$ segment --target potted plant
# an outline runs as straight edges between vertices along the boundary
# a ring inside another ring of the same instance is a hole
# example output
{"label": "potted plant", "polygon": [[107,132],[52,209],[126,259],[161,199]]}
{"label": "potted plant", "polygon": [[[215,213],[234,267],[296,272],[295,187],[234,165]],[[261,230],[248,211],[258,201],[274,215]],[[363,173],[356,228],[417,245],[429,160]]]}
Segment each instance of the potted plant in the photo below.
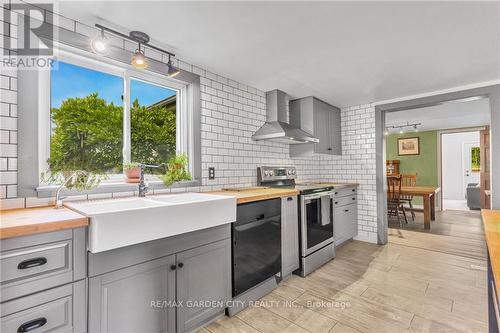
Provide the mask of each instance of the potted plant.
{"label": "potted plant", "polygon": [[136,162],[132,162],[128,163],[124,163],[123,168],[126,178],[126,182],[129,183],[138,183],[140,180],[140,164]]}
{"label": "potted plant", "polygon": [[186,181],[192,179],[191,175],[188,170],[188,158],[186,154],[177,154],[171,158],[167,164],[167,171],[164,175],[160,176],[161,180],[163,181],[166,186],[170,186],[175,183],[181,181]]}

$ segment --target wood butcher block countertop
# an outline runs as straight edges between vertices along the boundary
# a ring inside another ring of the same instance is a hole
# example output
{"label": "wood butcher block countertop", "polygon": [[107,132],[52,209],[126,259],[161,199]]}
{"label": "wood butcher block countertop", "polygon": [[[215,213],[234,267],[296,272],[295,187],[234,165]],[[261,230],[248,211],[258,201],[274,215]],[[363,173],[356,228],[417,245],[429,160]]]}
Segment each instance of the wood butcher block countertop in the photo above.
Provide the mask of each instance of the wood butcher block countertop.
{"label": "wood butcher block countertop", "polygon": [[229,189],[225,190],[210,192],[204,192],[210,194],[224,195],[233,196],[237,198],[237,203],[240,204],[245,203],[265,200],[284,197],[289,196],[294,196],[299,194],[299,191],[295,189],[289,189],[267,188],[250,188],[246,189],[241,189],[233,190]]}
{"label": "wood butcher block countertop", "polygon": [[86,226],[88,225],[88,218],[67,208],[56,209],[52,206],[50,207],[19,209],[1,211],[0,226],[0,239],[23,236],[40,233],[49,232]]}
{"label": "wood butcher block countertop", "polygon": [[493,275],[495,281],[497,297],[498,299],[500,296],[500,210],[489,210],[483,209],[481,213],[484,227],[485,236],[487,244]]}

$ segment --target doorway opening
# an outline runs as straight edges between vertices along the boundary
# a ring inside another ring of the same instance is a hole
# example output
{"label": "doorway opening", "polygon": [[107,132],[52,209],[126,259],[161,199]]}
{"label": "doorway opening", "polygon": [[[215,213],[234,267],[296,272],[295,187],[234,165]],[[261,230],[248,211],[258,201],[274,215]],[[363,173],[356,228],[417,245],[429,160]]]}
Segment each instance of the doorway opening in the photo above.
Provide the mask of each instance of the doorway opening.
{"label": "doorway opening", "polygon": [[[430,131],[445,132],[463,132],[480,131],[479,151],[476,146],[477,141],[473,140],[470,145],[463,146],[462,150],[470,150],[470,163],[468,158],[460,164],[471,164],[469,174],[472,178],[472,164],[486,165],[491,168],[490,161],[484,162],[484,153],[491,157],[491,164],[494,165],[497,157],[490,149],[490,143],[494,142],[495,131],[489,132],[490,127],[496,127],[491,115],[500,100],[498,86],[483,87],[400,101],[381,103],[376,105],[377,195],[377,231],[379,244],[386,244],[389,234],[389,228],[410,228],[419,231],[434,233],[445,232],[446,216],[453,213],[478,215],[475,211],[466,212],[454,210],[442,211],[442,195],[441,172],[444,168],[441,164],[440,140],[441,134],[437,135],[434,145],[426,145],[425,134]],[[395,176],[387,174],[393,172],[398,161],[399,163],[399,174],[412,173],[417,175],[416,188],[401,189],[403,199],[411,198],[413,207],[407,209],[416,213],[414,217],[407,213],[408,223],[399,221],[389,226],[388,209],[388,178]],[[491,189],[497,180],[489,171],[483,175],[481,168],[479,175],[480,199],[480,207],[494,206],[495,202]],[[429,167],[434,149],[434,160],[438,160],[437,186],[424,186],[424,171],[409,169],[415,165],[421,167]],[[470,107],[476,102],[483,105],[486,111],[481,113],[488,120],[479,122],[479,113]],[[486,149],[480,149],[485,129],[489,131],[485,138]],[[391,150],[396,161],[388,161]],[[423,202],[422,207],[414,198],[421,197]],[[392,142],[388,140],[390,135],[397,136]],[[468,184],[474,182],[465,180],[459,182]],[[429,158],[421,156],[430,153]],[[449,230],[454,229],[450,222]],[[455,222],[456,218],[449,221]],[[476,160],[479,153],[479,161]],[[426,122],[430,127],[426,127]]]}
{"label": "doorway opening", "polygon": [[441,173],[442,195],[442,206],[444,210],[479,210],[481,207],[481,190],[480,186],[481,182],[480,175],[481,171],[480,146],[480,131],[474,131],[452,132],[445,132],[441,133]]}

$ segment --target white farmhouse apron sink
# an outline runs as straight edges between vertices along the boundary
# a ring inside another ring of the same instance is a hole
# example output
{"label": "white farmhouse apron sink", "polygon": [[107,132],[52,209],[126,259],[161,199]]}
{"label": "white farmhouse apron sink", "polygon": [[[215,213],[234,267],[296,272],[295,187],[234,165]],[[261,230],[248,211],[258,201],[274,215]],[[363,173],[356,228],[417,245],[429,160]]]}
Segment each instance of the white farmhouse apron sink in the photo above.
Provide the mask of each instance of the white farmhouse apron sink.
{"label": "white farmhouse apron sink", "polygon": [[236,197],[197,193],[183,193],[178,194],[155,196],[144,198],[129,198],[65,203],[67,207],[89,217],[90,221],[88,232],[89,238],[89,252],[97,253],[162,238],[168,237],[234,222],[236,218]]}

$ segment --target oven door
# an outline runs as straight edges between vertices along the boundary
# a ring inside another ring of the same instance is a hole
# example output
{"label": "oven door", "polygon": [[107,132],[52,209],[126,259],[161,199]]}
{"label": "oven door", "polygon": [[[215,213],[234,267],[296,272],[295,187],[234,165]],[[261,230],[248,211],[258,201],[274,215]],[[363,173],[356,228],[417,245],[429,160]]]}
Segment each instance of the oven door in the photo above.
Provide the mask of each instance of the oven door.
{"label": "oven door", "polygon": [[302,256],[306,256],[327,245],[333,242],[333,219],[330,195],[330,192],[325,192],[323,193],[319,193],[301,196],[301,248]]}

